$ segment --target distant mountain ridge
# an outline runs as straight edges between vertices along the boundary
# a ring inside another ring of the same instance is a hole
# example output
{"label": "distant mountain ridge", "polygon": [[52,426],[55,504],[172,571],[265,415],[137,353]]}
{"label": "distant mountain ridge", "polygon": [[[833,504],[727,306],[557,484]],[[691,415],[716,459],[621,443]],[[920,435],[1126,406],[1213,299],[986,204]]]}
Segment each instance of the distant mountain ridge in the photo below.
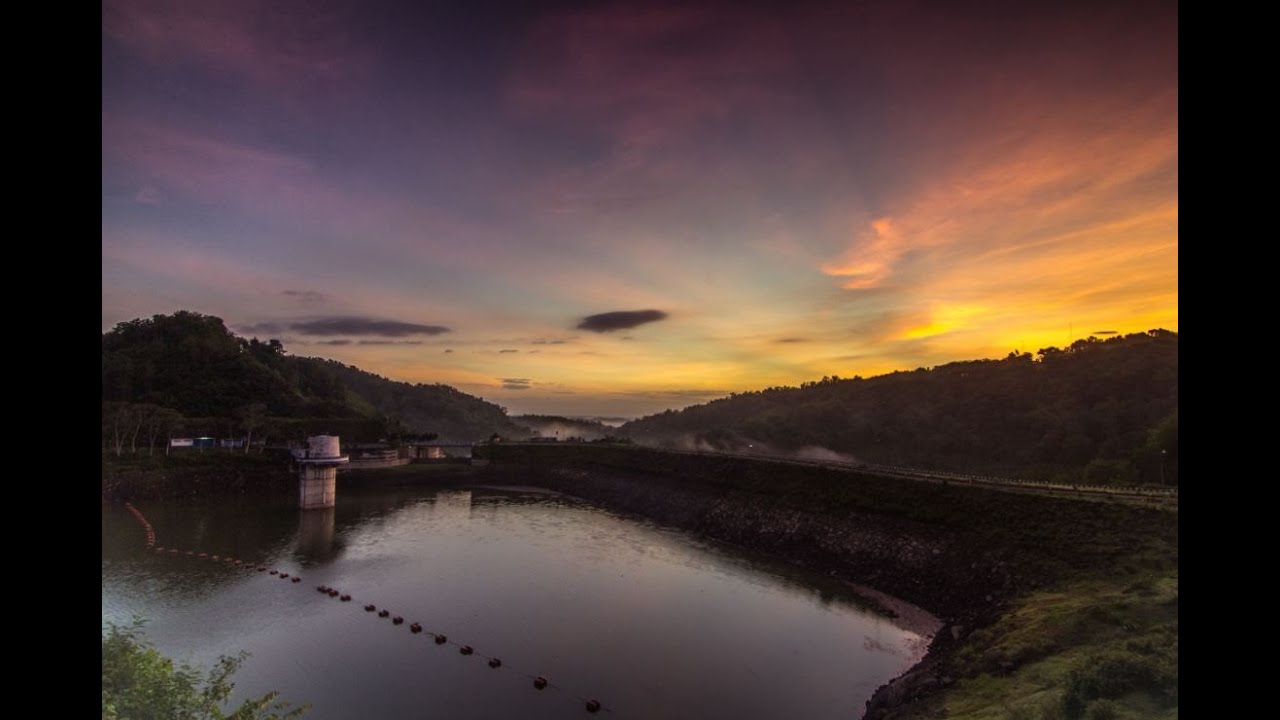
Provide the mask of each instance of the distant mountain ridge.
{"label": "distant mountain ridge", "polygon": [[382,434],[435,433],[443,440],[468,441],[487,439],[491,434],[527,436],[528,430],[512,422],[502,407],[441,384],[413,384],[394,381],[332,360],[288,355],[278,340],[243,339],[230,332],[220,318],[187,311],[121,323],[102,335],[102,401],[144,403],[174,410],[189,418],[235,418],[247,408],[261,403],[264,415],[282,419],[330,420],[328,424]]}
{"label": "distant mountain ridge", "polygon": [[962,361],[864,379],[831,377],[799,386],[741,393],[677,411],[668,411],[623,424],[616,433],[645,444],[686,449],[737,450],[860,460],[867,462],[1026,477],[1119,482],[1177,483],[1178,335],[1165,329],[1101,340],[1091,337],[1063,349],[1045,348],[1034,355],[1016,352],[1001,360]]}
{"label": "distant mountain ridge", "polygon": [[512,417],[513,421],[527,427],[538,437],[565,440],[572,438],[587,440],[596,440],[614,434],[614,428],[596,420],[547,415],[527,414]]}

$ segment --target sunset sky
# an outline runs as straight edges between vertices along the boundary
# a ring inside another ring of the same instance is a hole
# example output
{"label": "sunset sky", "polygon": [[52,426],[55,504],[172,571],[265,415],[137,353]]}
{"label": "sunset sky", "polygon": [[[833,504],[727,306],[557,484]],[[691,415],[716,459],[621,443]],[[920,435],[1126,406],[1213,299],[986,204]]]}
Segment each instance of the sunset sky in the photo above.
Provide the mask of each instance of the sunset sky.
{"label": "sunset sky", "polygon": [[102,19],[102,325],[183,309],[220,316],[239,335],[280,338],[290,353],[333,358],[398,380],[447,383],[519,412],[636,416],[744,390],[1030,351],[1103,332],[1177,329],[1178,147],[1176,4],[1168,2],[1054,2],[572,3],[252,1],[182,2],[104,0]]}

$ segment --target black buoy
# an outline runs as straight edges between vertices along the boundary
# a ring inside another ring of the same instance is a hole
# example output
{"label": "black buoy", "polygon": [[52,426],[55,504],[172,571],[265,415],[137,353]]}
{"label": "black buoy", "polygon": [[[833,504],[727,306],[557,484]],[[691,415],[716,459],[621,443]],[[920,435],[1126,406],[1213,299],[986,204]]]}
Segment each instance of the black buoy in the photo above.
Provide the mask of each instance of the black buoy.
{"label": "black buoy", "polygon": [[541,690],[546,688],[548,683],[544,677],[539,676],[533,680],[533,686],[537,689]]}
{"label": "black buoy", "polygon": [[434,639],[435,643],[439,645],[447,642],[447,636],[443,634],[435,634]]}
{"label": "black buoy", "polygon": [[402,624],[404,621],[402,617],[398,616],[397,616],[392,619],[393,624],[398,625]]}
{"label": "black buoy", "polygon": [[259,572],[264,572],[268,569],[265,567],[258,567],[257,570]]}
{"label": "black buoy", "polygon": [[325,586],[321,585],[316,587],[316,591],[323,593],[327,593],[329,589]]}
{"label": "black buoy", "polygon": [[379,610],[378,615],[379,617],[384,618],[388,617],[390,615],[389,611],[388,611],[384,609],[380,611]]}
{"label": "black buoy", "polygon": [[340,598],[341,601],[346,602],[351,600],[352,599],[350,595],[348,594],[343,594]]}
{"label": "black buoy", "polygon": [[588,701],[585,706],[587,711],[591,713],[596,713],[601,709],[601,705],[599,701],[593,699]]}
{"label": "black buoy", "polygon": [[411,632],[416,634],[421,632],[422,628],[420,624],[414,622],[410,627]]}
{"label": "black buoy", "polygon": [[279,575],[280,579],[286,579],[290,577],[288,573],[280,573]]}
{"label": "black buoy", "polygon": [[474,652],[470,645],[465,645],[460,648],[460,653],[463,655],[470,655]]}
{"label": "black buoy", "polygon": [[301,578],[296,576],[291,579],[292,584],[293,583],[299,583],[301,580]]}
{"label": "black buoy", "polygon": [[495,657],[496,658],[490,658],[488,662],[489,667],[494,668],[499,668],[502,664],[501,660]]}
{"label": "black buoy", "polygon": [[276,569],[271,569],[269,572],[270,575],[277,575],[279,571],[275,570]]}
{"label": "black buoy", "polygon": [[376,606],[372,604],[368,604],[364,606],[364,610],[367,612],[372,612],[376,610]]}
{"label": "black buoy", "polygon": [[339,591],[335,589],[329,589],[327,594],[331,597],[335,597],[339,595]]}

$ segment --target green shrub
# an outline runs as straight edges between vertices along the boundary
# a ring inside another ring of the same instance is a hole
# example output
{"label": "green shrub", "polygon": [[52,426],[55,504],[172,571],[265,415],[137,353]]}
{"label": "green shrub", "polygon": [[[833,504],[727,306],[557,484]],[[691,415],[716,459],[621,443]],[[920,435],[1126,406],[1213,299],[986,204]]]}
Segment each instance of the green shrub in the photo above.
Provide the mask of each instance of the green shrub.
{"label": "green shrub", "polygon": [[125,628],[109,622],[102,638],[102,720],[281,720],[298,717],[309,708],[304,706],[288,710],[289,703],[276,700],[278,693],[272,692],[258,699],[247,700],[229,714],[222,710],[234,687],[231,678],[247,656],[244,652],[235,657],[222,656],[203,680],[200,671],[185,664],[176,665],[141,638],[141,621],[137,621]]}

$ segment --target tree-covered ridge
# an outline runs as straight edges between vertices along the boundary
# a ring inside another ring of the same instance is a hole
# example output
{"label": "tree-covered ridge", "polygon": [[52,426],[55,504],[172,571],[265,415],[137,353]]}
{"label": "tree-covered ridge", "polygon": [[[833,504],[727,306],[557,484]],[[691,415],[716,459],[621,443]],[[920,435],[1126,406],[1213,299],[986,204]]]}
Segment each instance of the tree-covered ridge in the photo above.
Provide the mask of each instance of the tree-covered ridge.
{"label": "tree-covered ridge", "polygon": [[[522,430],[508,419],[503,408],[447,386],[395,382],[331,360],[290,356],[278,340],[243,339],[230,332],[220,318],[187,311],[121,323],[102,336],[102,388],[104,407],[104,432],[120,452],[122,434],[128,435],[132,446],[162,408],[184,418],[189,431],[222,436],[263,430],[298,436],[328,428],[356,435],[358,439],[405,433],[436,433],[444,438],[471,441],[496,433],[513,434]],[[170,416],[165,427],[176,424]]]}
{"label": "tree-covered ridge", "polygon": [[526,414],[513,417],[514,421],[528,427],[532,434],[536,437],[565,440],[572,438],[587,440],[595,440],[613,435],[615,429],[597,420],[592,420],[550,415]]}
{"label": "tree-covered ridge", "polygon": [[1028,477],[1114,482],[1177,482],[1178,335],[1167,330],[1154,330],[1102,340],[1091,337],[1064,348],[1044,348],[1035,354],[1014,352],[1002,360],[965,361],[864,379],[828,377],[796,387],[781,387],[737,394],[677,412],[669,411],[627,423],[618,431],[641,442],[673,447],[737,450],[749,444],[778,451],[797,451],[814,445],[867,462]]}

